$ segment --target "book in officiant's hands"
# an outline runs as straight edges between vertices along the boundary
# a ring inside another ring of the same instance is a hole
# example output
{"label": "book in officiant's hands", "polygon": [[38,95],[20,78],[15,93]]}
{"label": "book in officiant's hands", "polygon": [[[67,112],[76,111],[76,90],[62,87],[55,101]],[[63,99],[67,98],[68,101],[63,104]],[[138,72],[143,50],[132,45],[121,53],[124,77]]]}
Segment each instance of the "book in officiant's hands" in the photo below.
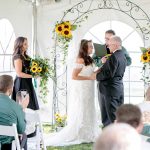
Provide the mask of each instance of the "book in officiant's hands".
{"label": "book in officiant's hands", "polygon": [[106,55],[107,55],[106,45],[102,45],[97,43],[93,43],[93,44],[95,51],[96,56],[101,57],[101,58],[105,56]]}

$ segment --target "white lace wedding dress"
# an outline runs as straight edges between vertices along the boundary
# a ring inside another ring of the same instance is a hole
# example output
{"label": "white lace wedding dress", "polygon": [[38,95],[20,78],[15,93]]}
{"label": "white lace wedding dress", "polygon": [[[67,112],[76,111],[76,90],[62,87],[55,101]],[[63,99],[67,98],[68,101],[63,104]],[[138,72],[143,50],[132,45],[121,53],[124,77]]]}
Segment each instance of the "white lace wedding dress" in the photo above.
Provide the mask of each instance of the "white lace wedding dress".
{"label": "white lace wedding dress", "polygon": [[[60,132],[51,134],[50,136],[46,138],[45,143],[48,146],[60,146],[77,144],[94,142],[98,135],[99,135],[101,131],[99,127],[98,126],[96,114],[95,104],[94,97],[94,81],[90,80],[73,80],[72,88],[70,89],[71,93],[71,95],[69,99],[69,102],[67,126],[63,128]],[[82,76],[90,76],[93,72],[94,68],[92,65],[86,66],[77,63],[75,67],[79,67],[83,69],[81,70],[80,75]]]}

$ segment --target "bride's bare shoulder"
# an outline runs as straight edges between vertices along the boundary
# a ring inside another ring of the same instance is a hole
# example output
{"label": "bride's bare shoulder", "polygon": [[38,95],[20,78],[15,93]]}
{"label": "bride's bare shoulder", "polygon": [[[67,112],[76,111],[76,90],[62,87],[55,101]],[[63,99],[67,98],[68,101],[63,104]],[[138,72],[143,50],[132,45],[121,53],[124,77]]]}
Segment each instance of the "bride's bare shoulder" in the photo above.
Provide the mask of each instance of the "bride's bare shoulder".
{"label": "bride's bare shoulder", "polygon": [[82,58],[77,58],[76,61],[76,63],[80,64],[84,64],[84,59]]}

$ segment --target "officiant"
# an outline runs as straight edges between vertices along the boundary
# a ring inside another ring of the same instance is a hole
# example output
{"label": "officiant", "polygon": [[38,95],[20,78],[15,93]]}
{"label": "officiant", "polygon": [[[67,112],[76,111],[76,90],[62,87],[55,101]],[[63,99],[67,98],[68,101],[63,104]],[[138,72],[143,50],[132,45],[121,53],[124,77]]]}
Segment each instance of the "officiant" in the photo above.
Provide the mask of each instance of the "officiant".
{"label": "officiant", "polygon": [[[102,45],[106,51],[106,54],[110,54],[110,49],[108,47],[108,43],[111,37],[115,35],[115,32],[112,30],[107,30],[105,33],[105,43],[106,44]],[[93,58],[96,65],[96,66],[101,67],[102,65],[102,60],[103,62],[102,58],[103,60],[102,56],[99,56],[95,53],[97,52],[95,52],[92,57]],[[124,53],[125,57],[127,61],[127,66],[130,66],[132,62],[131,57],[130,58],[129,54],[125,48],[125,47],[122,46],[122,50]]]}

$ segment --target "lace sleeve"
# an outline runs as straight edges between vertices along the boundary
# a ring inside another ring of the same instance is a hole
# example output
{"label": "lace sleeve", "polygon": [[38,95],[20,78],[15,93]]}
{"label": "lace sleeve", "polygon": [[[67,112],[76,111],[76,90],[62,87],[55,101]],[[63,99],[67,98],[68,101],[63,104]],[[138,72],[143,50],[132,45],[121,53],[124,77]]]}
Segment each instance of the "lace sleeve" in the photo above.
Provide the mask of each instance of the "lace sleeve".
{"label": "lace sleeve", "polygon": [[74,68],[78,69],[82,69],[84,66],[84,64],[80,64],[76,63],[74,64]]}

